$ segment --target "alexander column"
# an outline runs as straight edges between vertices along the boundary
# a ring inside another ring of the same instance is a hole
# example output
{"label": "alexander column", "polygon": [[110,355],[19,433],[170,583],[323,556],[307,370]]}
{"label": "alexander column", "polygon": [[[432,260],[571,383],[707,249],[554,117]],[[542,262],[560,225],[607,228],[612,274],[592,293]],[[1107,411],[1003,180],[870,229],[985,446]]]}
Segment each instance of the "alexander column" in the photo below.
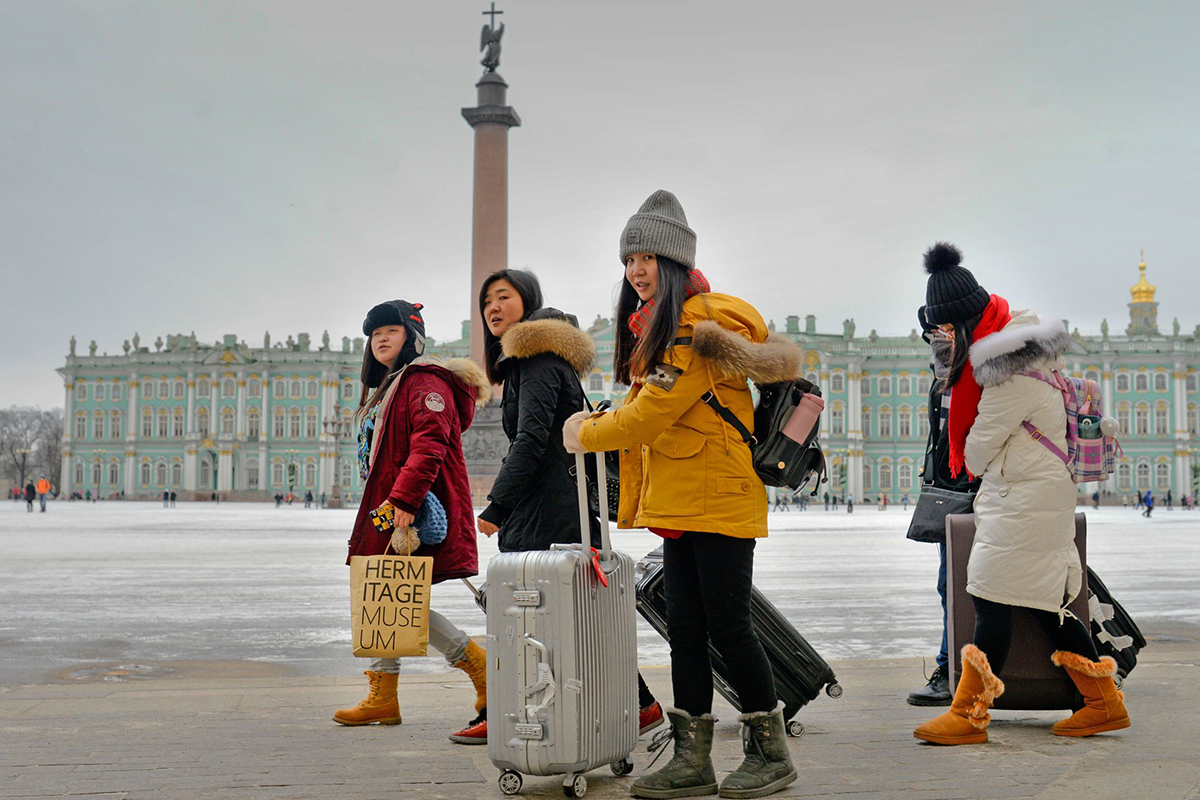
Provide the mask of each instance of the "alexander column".
{"label": "alexander column", "polygon": [[508,221],[507,205],[508,193],[508,166],[507,137],[509,128],[520,125],[521,121],[514,109],[506,104],[507,84],[496,71],[500,61],[501,41],[504,31],[503,22],[496,28],[495,17],[504,12],[495,10],[493,1],[490,10],[482,13],[490,18],[490,24],[483,25],[480,49],[486,51],[481,63],[486,70],[477,85],[478,106],[462,109],[462,115],[475,131],[473,205],[471,295],[471,358],[479,364],[483,364],[483,348],[481,322],[477,301],[478,293],[487,274],[508,267],[507,243]]}

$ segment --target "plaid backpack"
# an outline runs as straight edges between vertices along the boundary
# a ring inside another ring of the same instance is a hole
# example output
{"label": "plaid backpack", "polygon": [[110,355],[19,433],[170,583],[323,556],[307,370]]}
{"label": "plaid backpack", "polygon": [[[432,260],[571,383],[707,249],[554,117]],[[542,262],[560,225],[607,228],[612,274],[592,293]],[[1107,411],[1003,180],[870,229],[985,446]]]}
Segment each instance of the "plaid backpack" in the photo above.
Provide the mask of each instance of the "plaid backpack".
{"label": "plaid backpack", "polygon": [[1101,408],[1101,392],[1097,381],[1062,375],[1056,370],[1049,376],[1037,371],[1028,371],[1020,374],[1051,384],[1062,393],[1067,420],[1066,440],[1069,451],[1065,453],[1043,436],[1042,432],[1026,420],[1021,424],[1036,441],[1040,442],[1063,462],[1075,483],[1081,483],[1106,480],[1115,470],[1115,459],[1119,446],[1114,435],[1105,433],[1102,429],[1115,430],[1115,421],[1103,416]]}

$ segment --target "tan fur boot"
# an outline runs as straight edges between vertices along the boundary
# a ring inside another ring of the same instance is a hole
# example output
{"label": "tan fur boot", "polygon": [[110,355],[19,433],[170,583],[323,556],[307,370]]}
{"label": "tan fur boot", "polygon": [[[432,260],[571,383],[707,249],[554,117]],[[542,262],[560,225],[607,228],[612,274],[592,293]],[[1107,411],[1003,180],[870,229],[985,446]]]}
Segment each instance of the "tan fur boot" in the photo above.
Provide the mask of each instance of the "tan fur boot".
{"label": "tan fur boot", "polygon": [[1117,689],[1113,677],[1116,672],[1116,661],[1108,656],[1101,657],[1099,662],[1094,662],[1081,655],[1067,651],[1056,651],[1051,657],[1054,664],[1064,668],[1084,698],[1085,705],[1070,717],[1055,724],[1052,729],[1053,733],[1061,736],[1084,737],[1103,732],[1128,728],[1131,723],[1125,704],[1123,693]]}
{"label": "tan fur boot", "polygon": [[454,664],[455,668],[463,670],[471,679],[477,692],[477,697],[475,703],[475,709],[477,713],[482,713],[486,707],[487,702],[486,687],[486,651],[472,640],[467,645],[464,659]]}
{"label": "tan fur boot", "polygon": [[398,703],[397,692],[398,675],[394,673],[384,673],[368,670],[363,673],[369,677],[369,692],[367,697],[354,708],[337,710],[332,719],[342,725],[353,726],[377,723],[384,725],[395,725],[401,723],[401,716]]}
{"label": "tan fur boot", "polygon": [[949,710],[915,729],[914,737],[936,744],[951,745],[983,743],[988,740],[987,727],[990,720],[989,711],[996,698],[1004,693],[1004,685],[992,671],[985,654],[971,643],[962,648],[962,667],[957,689]]}

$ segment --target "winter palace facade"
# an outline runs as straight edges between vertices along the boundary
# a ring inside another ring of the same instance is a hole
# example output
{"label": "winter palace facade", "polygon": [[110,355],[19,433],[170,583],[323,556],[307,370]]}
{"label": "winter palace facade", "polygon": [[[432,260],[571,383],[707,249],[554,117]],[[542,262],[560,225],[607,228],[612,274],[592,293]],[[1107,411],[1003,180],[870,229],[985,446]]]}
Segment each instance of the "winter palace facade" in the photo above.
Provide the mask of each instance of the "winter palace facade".
{"label": "winter palace facade", "polygon": [[[136,336],[122,355],[73,354],[59,370],[65,385],[65,421],[62,472],[63,490],[135,497],[160,497],[165,489],[193,496],[220,492],[223,498],[264,499],[285,492],[330,494],[336,479],[341,493],[356,497],[361,488],[356,467],[356,442],[348,422],[358,401],[363,339],[342,338],[340,347],[331,347],[327,333],[318,347],[303,334],[252,348],[231,334],[214,344],[197,343],[194,336],[175,335],[144,348]],[[818,333],[815,315],[788,317],[782,332],[803,347],[807,377],[821,385],[826,402],[820,435],[829,463],[829,492],[875,503],[883,493],[893,502],[917,494],[927,431],[927,398],[930,384],[929,349],[915,330],[901,336],[859,335],[852,319],[844,322],[840,333]],[[1156,295],[1141,263],[1139,281],[1131,290],[1126,332],[1110,335],[1106,321],[1096,336],[1073,331],[1067,369],[1102,383],[1104,407],[1120,422],[1122,451],[1117,472],[1105,486],[1080,486],[1086,496],[1098,489],[1131,495],[1135,490],[1192,494],[1200,469],[1200,450],[1192,451],[1200,424],[1200,327],[1185,336],[1175,322],[1170,334],[1158,331]],[[507,447],[495,410],[482,413],[466,442],[468,461],[480,472],[475,489],[484,495]],[[599,317],[589,330],[598,345],[597,369],[585,380],[590,398],[620,400],[626,387],[613,384],[611,373],[613,333],[611,322]],[[467,355],[467,323],[458,341],[432,344],[432,351],[447,357]]]}

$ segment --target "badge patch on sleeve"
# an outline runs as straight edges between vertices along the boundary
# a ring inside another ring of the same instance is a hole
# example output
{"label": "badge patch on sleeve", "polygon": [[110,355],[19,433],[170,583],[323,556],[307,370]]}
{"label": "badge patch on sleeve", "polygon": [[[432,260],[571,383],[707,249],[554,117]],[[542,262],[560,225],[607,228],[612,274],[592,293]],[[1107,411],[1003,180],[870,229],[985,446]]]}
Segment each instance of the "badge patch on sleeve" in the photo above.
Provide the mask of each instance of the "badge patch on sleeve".
{"label": "badge patch on sleeve", "polygon": [[680,368],[668,364],[662,363],[657,365],[652,373],[646,377],[645,382],[651,385],[657,386],[667,391],[672,389],[683,372]]}
{"label": "badge patch on sleeve", "polygon": [[429,410],[439,413],[443,411],[446,404],[444,399],[438,392],[430,392],[425,396],[424,403]]}

